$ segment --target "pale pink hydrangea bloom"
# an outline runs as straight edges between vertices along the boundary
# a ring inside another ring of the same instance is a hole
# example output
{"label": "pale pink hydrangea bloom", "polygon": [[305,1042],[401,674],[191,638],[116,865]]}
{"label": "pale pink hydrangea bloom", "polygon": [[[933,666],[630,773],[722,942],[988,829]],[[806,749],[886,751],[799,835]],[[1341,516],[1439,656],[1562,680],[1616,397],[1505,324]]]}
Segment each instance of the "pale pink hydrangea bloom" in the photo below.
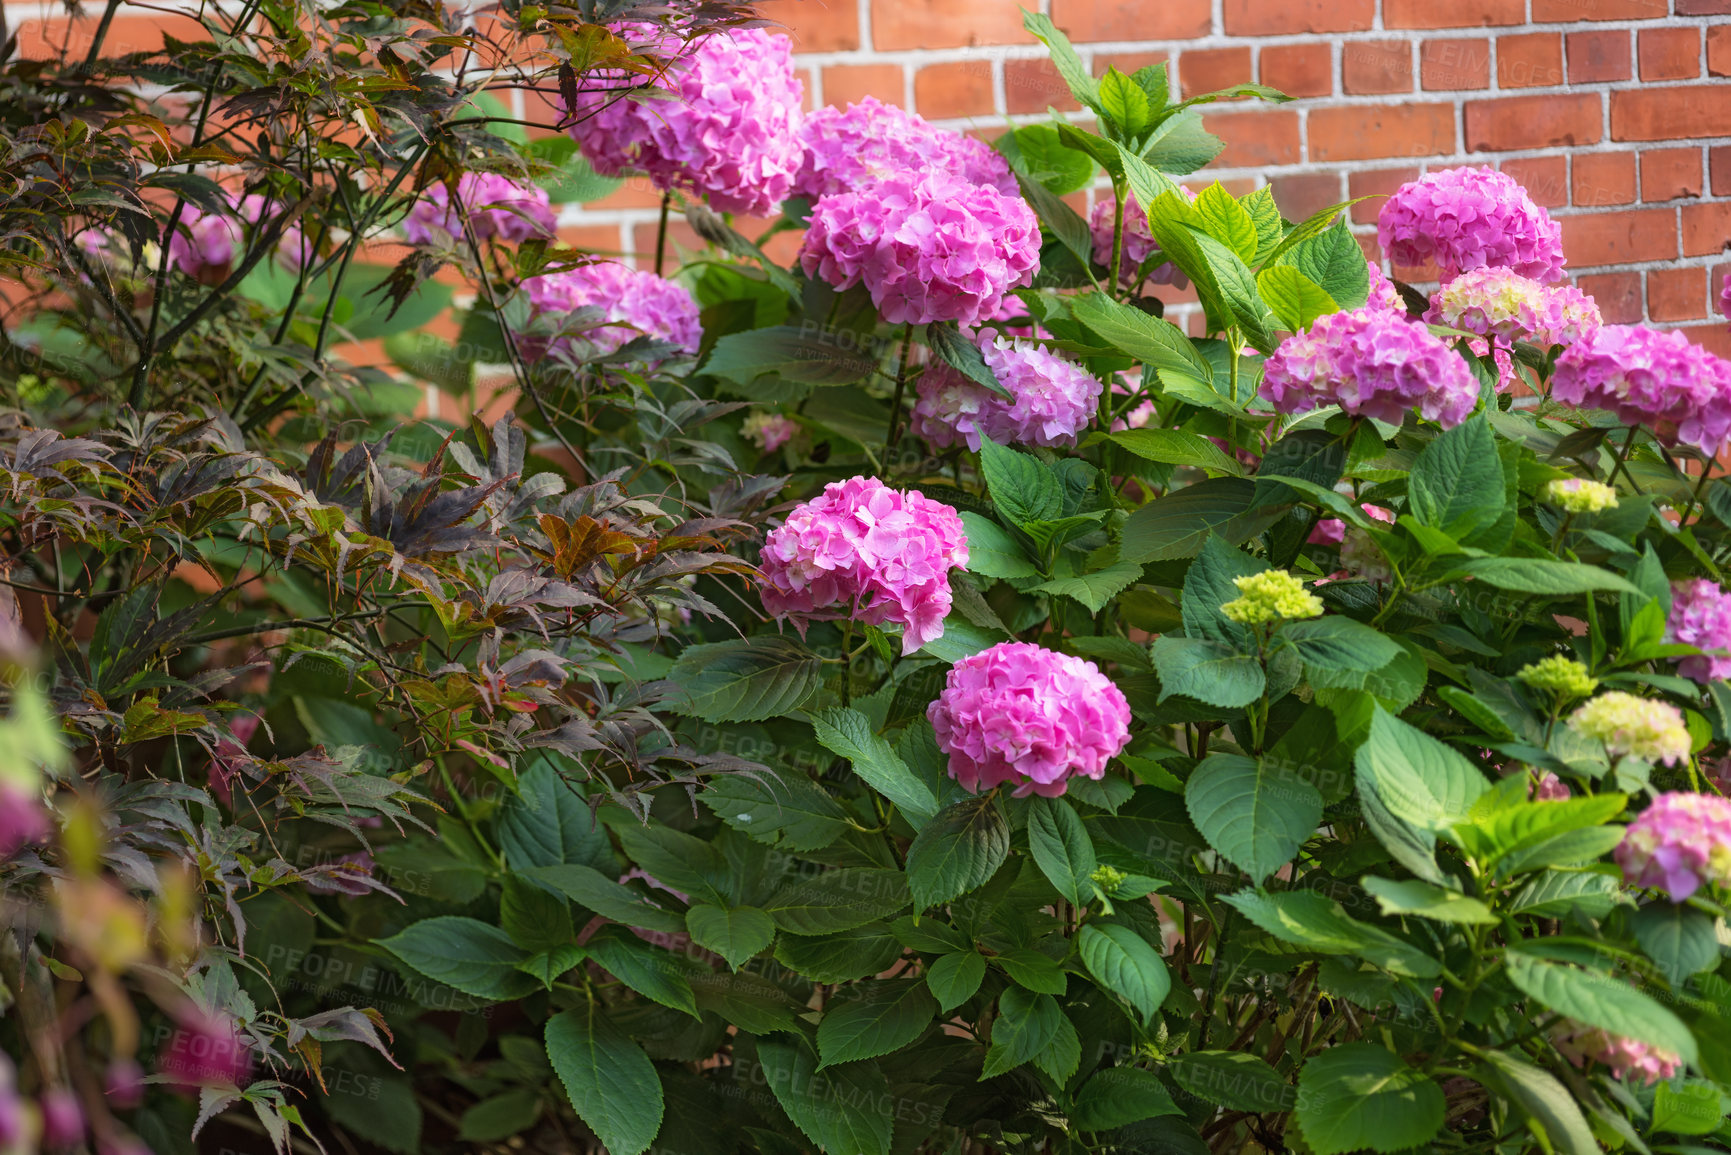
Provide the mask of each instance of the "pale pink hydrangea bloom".
{"label": "pale pink hydrangea bloom", "polygon": [[1731,676],[1731,596],[1716,583],[1704,578],[1672,583],[1672,603],[1668,624],[1667,641],[1696,647],[1707,652],[1682,658],[1678,666],[1678,674],[1704,684]]}
{"label": "pale pink hydrangea bloom", "polygon": [[764,412],[753,412],[743,421],[741,432],[746,439],[755,443],[763,454],[771,453],[790,442],[801,431],[798,423],[783,414]]}
{"label": "pale pink hydrangea bloom", "polygon": [[1399,291],[1393,283],[1383,272],[1379,264],[1366,260],[1369,280],[1366,308],[1373,310],[1395,313],[1404,319],[1408,316],[1407,306]]}
{"label": "pale pink hydrangea bloom", "polygon": [[1629,885],[1663,890],[1674,903],[1684,902],[1705,884],[1724,885],[1731,880],[1731,800],[1716,796],[1683,792],[1661,793],[1630,825],[1613,854]]}
{"label": "pale pink hydrangea bloom", "polygon": [[919,378],[909,427],[935,447],[946,448],[960,442],[977,452],[983,438],[1002,444],[1069,446],[1090,422],[1103,387],[1102,382],[1080,366],[1042,348],[1036,342],[987,337],[978,342],[987,365],[1012,397],[1008,400],[979,385],[945,363],[932,364]]}
{"label": "pale pink hydrangea bloom", "polygon": [[653,83],[676,97],[668,101],[621,98],[620,90],[641,86],[642,79],[634,75],[595,85],[579,94],[570,133],[598,173],[610,176],[631,168],[645,172],[658,189],[684,191],[703,198],[717,211],[768,215],[789,195],[805,154],[801,136],[803,85],[794,72],[790,39],[757,28],[710,32],[683,46],[663,31],[645,24],[626,24],[614,30],[628,39],[648,43],[659,53],[678,56]]}
{"label": "pale pink hydrangea bloom", "polygon": [[1615,1035],[1602,1029],[1573,1023],[1564,1025],[1553,1037],[1559,1051],[1578,1068],[1586,1058],[1605,1064],[1618,1080],[1649,1084],[1670,1078],[1683,1069],[1682,1059],[1678,1055],[1627,1037]]}
{"label": "pale pink hydrangea bloom", "polygon": [[1532,784],[1531,795],[1534,801],[1562,801],[1573,797],[1570,788],[1555,772],[1546,771]]}
{"label": "pale pink hydrangea bloom", "polygon": [[[1126,287],[1133,287],[1145,280],[1149,283],[1171,285],[1181,290],[1189,285],[1188,278],[1170,261],[1154,265],[1145,277],[1139,280],[1136,273],[1159,249],[1150,228],[1147,215],[1133,194],[1126,194],[1119,277],[1119,282]],[[1096,201],[1089,219],[1094,264],[1110,267],[1114,234],[1115,200],[1109,196]],[[1187,187],[1179,186],[1182,193],[1193,202],[1196,196]]]}
{"label": "pale pink hydrangea bloom", "polygon": [[963,523],[955,510],[916,491],[899,492],[872,478],[858,477],[827,485],[822,495],[797,507],[782,526],[769,533],[761,554],[762,604],[772,616],[791,619],[802,630],[806,621],[845,618],[876,625],[894,623],[903,627],[903,654],[911,654],[943,634],[943,623],[951,605],[949,571],[967,566],[968,550]]}
{"label": "pale pink hydrangea bloom", "polygon": [[830,106],[807,115],[801,130],[805,158],[793,186],[794,194],[813,200],[855,190],[878,180],[911,172],[943,172],[971,183],[993,187],[1006,197],[1020,197],[1020,187],[1003,155],[980,140],[931,125],[924,118],[869,96],[843,110]]}
{"label": "pale pink hydrangea bloom", "polygon": [[[610,354],[640,335],[677,346],[685,354],[696,355],[702,336],[698,305],[687,289],[650,272],[634,270],[617,261],[598,261],[572,269],[529,278],[522,284],[535,315],[566,315],[581,309],[600,309],[597,326],[583,331],[582,340],[598,355]],[[521,341],[526,355],[537,359],[549,350],[538,341]]]}
{"label": "pale pink hydrangea bloom", "polygon": [[1459,424],[1474,410],[1479,392],[1477,381],[1464,361],[1446,343],[1400,316],[1368,307],[1319,317],[1308,332],[1292,334],[1266,362],[1262,393],[1276,410],[1290,415],[1333,403],[1352,416],[1368,416],[1392,424],[1400,424],[1411,409],[1447,428]]}
{"label": "pale pink hydrangea bloom", "polygon": [[1482,268],[1460,274],[1433,294],[1425,321],[1478,334],[1505,346],[1527,341],[1545,348],[1555,345],[1570,345],[1602,328],[1602,318],[1594,300],[1571,286],[1546,286],[1505,268]]}
{"label": "pale pink hydrangea bloom", "polygon": [[950,775],[965,788],[976,793],[1013,782],[1017,797],[1032,793],[1052,798],[1064,794],[1070,777],[1102,778],[1108,763],[1127,743],[1130,713],[1125,695],[1092,662],[1028,643],[1006,642],[956,662],[948,673],[945,688],[927,710],[940,749],[948,755]]}
{"label": "pale pink hydrangea bloom", "polygon": [[[468,172],[458,180],[458,200],[467,214],[478,242],[496,237],[516,244],[534,238],[552,238],[557,223],[546,191],[537,186],[521,184],[501,174]],[[426,189],[401,224],[403,235],[411,244],[429,244],[436,238],[447,243],[464,243],[462,218],[445,185],[437,182]]]}
{"label": "pale pink hydrangea bloom", "polygon": [[999,312],[1009,291],[1030,284],[1039,265],[1040,235],[1037,219],[1024,201],[943,173],[907,173],[882,180],[859,191],[824,198],[813,208],[801,253],[803,271],[841,290],[863,282],[884,319],[893,324],[950,321],[973,326]]}
{"label": "pale pink hydrangea bloom", "polygon": [[1566,405],[1612,411],[1624,425],[1644,424],[1665,444],[1692,446],[1707,456],[1716,456],[1731,438],[1731,365],[1692,342],[1681,331],[1662,332],[1638,326],[1608,325],[1574,343],[1558,358],[1551,386],[1551,398]]}
{"label": "pale pink hydrangea bloom", "polygon": [[1502,267],[1546,284],[1562,280],[1564,264],[1560,227],[1510,176],[1484,167],[1464,167],[1438,171],[1403,185],[1381,208],[1378,225],[1378,243],[1396,265],[1412,268],[1434,260],[1444,281],[1477,268]]}

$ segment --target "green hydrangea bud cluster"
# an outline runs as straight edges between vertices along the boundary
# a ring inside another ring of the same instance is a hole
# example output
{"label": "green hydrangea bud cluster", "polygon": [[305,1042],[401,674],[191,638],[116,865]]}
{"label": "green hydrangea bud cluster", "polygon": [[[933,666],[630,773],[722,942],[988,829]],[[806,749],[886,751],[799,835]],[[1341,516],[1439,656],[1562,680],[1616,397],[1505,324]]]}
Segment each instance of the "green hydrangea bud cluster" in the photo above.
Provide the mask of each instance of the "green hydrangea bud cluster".
{"label": "green hydrangea bud cluster", "polygon": [[1551,693],[1559,700],[1566,701],[1589,696],[1598,688],[1598,680],[1590,676],[1586,666],[1577,660],[1561,655],[1554,655],[1523,667],[1515,676],[1532,689]]}
{"label": "green hydrangea bud cluster", "polygon": [[1285,569],[1272,569],[1260,573],[1233,579],[1241,596],[1220,606],[1221,613],[1230,620],[1243,624],[1259,624],[1273,621],[1309,618],[1320,615],[1324,608],[1322,601],[1304,588],[1302,581]]}
{"label": "green hydrangea bud cluster", "polygon": [[1570,478],[1554,480],[1544,486],[1542,496],[1545,501],[1570,513],[1598,513],[1618,506],[1618,498],[1614,487],[1588,479]]}

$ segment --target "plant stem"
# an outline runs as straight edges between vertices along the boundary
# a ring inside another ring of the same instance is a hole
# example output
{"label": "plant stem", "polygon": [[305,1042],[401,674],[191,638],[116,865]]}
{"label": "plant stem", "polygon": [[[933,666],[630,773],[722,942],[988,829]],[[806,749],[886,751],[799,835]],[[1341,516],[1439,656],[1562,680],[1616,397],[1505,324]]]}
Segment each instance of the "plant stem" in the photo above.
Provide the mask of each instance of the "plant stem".
{"label": "plant stem", "polygon": [[654,262],[654,272],[658,277],[663,273],[665,249],[669,223],[671,192],[664,192],[661,202]]}
{"label": "plant stem", "polygon": [[890,455],[898,443],[899,437],[899,428],[905,390],[912,337],[912,322],[905,324],[896,377],[896,383],[884,450],[884,464],[887,468]]}
{"label": "plant stem", "polygon": [[1122,261],[1125,217],[1125,190],[1121,183],[1114,182],[1113,187],[1115,201],[1111,263],[1108,272],[1108,283],[1111,295],[1116,297],[1121,289],[1119,269]]}

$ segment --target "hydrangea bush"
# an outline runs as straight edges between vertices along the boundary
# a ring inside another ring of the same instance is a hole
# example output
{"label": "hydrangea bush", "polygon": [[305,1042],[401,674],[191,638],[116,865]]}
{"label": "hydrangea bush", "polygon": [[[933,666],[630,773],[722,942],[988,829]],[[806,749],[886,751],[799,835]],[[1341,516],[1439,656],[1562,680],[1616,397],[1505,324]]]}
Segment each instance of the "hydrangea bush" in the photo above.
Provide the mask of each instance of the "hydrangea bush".
{"label": "hydrangea bush", "polygon": [[[352,1151],[838,1152],[1697,1152],[1731,1143],[1731,976],[1724,959],[1731,885],[1731,488],[1716,473],[1731,432],[1731,366],[1680,335],[1607,324],[1567,277],[1558,227],[1507,175],[1469,168],[1426,174],[1381,206],[1379,255],[1439,273],[1435,287],[1392,282],[1332,209],[1289,221],[1266,187],[1238,198],[1198,174],[1221,150],[1195,109],[1217,98],[1283,99],[1256,85],[1174,101],[1164,67],[1092,77],[1048,18],[1024,17],[1093,121],[1020,126],[987,147],[875,102],[803,116],[786,39],[722,9],[598,4],[553,32],[559,136],[477,140],[473,104],[430,158],[406,129],[321,218],[307,189],[213,187],[149,221],[16,211],[12,275],[43,290],[3,369],[14,405],[0,420],[6,568],[0,595],[0,864],[11,929],[0,953],[0,1147],[188,1151],[187,1139]],[[703,242],[634,267],[557,243],[557,204],[645,177]],[[409,248],[371,299],[343,280],[360,243],[387,234]],[[385,337],[393,375],[336,364],[333,341]],[[491,417],[404,420],[428,386]],[[442,275],[475,302],[435,336]],[[1199,310],[1166,316],[1175,285],[1193,286]],[[788,267],[765,251],[780,232],[800,234]],[[1093,186],[1089,217],[1063,198]]]}

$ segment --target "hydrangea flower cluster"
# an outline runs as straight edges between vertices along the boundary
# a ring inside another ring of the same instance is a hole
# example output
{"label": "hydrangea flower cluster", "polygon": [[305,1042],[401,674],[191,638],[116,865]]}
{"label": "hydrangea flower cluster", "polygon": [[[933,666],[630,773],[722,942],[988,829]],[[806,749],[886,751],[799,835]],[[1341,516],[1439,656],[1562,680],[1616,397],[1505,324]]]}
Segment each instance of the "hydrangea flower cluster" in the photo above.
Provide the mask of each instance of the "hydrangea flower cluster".
{"label": "hydrangea flower cluster", "polygon": [[227,271],[243,241],[242,227],[236,218],[225,213],[208,213],[188,202],[183,207],[178,222],[168,241],[170,260],[182,272],[196,279]]}
{"label": "hydrangea flower cluster", "polygon": [[51,832],[51,824],[38,790],[8,779],[0,781],[0,864],[10,859],[26,846],[45,840]]}
{"label": "hydrangea flower cluster", "polygon": [[1547,771],[1532,784],[1531,797],[1533,801],[1563,801],[1572,797],[1572,792],[1556,773]]}
{"label": "hydrangea flower cluster", "polygon": [[1530,688],[1554,695],[1560,701],[1568,701],[1589,696],[1598,688],[1598,680],[1592,677],[1584,664],[1575,659],[1562,655],[1551,655],[1537,662],[1528,664],[1517,671],[1516,677]]}
{"label": "hydrangea flower cluster", "polygon": [[[1160,249],[1150,230],[1147,214],[1133,194],[1126,194],[1118,280],[1125,287],[1134,287],[1141,283],[1136,272]],[[1094,264],[1110,268],[1114,234],[1115,199],[1105,198],[1095,202],[1089,220]],[[1170,285],[1182,289],[1188,286],[1188,279],[1169,261],[1153,266],[1144,279],[1149,283]],[[1179,186],[1184,195],[1193,202],[1196,197],[1188,188]]]}
{"label": "hydrangea flower cluster", "polygon": [[[1343,519],[1325,518],[1318,521],[1307,537],[1307,544],[1341,545],[1346,538],[1347,526]],[[1367,503],[1361,503],[1360,508],[1371,519],[1389,524],[1395,523],[1395,516],[1392,510]]]}
{"label": "hydrangea flower cluster", "polygon": [[1396,265],[1412,268],[1434,260],[1445,282],[1463,273],[1485,267],[1506,268],[1538,282],[1551,283],[1562,280],[1564,265],[1560,227],[1510,176],[1485,167],[1464,167],[1437,171],[1404,185],[1383,205],[1378,222],[1378,243]]}
{"label": "hydrangea flower cluster", "polygon": [[1334,403],[1353,416],[1368,416],[1398,426],[1412,408],[1446,428],[1459,424],[1474,410],[1479,392],[1477,381],[1463,359],[1443,341],[1399,315],[1367,307],[1323,316],[1307,332],[1290,335],[1266,362],[1263,393],[1276,410],[1290,415]]}
{"label": "hydrangea flower cluster", "polygon": [[790,442],[799,432],[800,426],[790,418],[778,413],[754,411],[744,419],[741,429],[742,436],[757,445],[762,453],[771,453]]}
{"label": "hydrangea flower cluster", "polygon": [[1571,1041],[1570,1049],[1606,1065],[1620,1081],[1650,1084],[1668,1079],[1683,1069],[1681,1056],[1643,1042],[1597,1029],[1590,1029],[1576,1035]]}
{"label": "hydrangea flower cluster", "polygon": [[1482,268],[1464,272],[1443,285],[1434,295],[1424,320],[1491,338],[1504,347],[1523,340],[1544,347],[1570,345],[1602,327],[1602,318],[1594,300],[1571,286],[1549,287],[1505,268]]}
{"label": "hydrangea flower cluster", "polygon": [[[598,355],[611,354],[641,334],[677,346],[683,353],[696,355],[702,338],[698,305],[687,289],[652,273],[632,269],[616,261],[597,261],[574,269],[532,277],[522,284],[535,315],[566,315],[582,309],[600,310],[596,327],[585,329],[582,338]],[[525,352],[533,357],[546,355],[548,345],[524,340]]]}
{"label": "hydrangea flower cluster", "polygon": [[1665,443],[1690,445],[1708,456],[1716,456],[1731,438],[1731,365],[1688,340],[1681,331],[1662,332],[1638,326],[1607,325],[1569,347],[1556,361],[1551,398],[1566,405],[1612,411],[1624,425],[1644,424]]}
{"label": "hydrangea flower cluster", "polygon": [[1731,597],[1717,583],[1703,579],[1674,582],[1671,587],[1672,601],[1667,630],[1667,641],[1692,646],[1707,652],[1682,658],[1678,666],[1678,674],[1704,684],[1731,676]]}
{"label": "hydrangea flower cluster", "polygon": [[1367,261],[1369,288],[1365,308],[1375,311],[1393,312],[1405,320],[1407,316],[1407,306],[1399,291],[1376,262]]}
{"label": "hydrangea flower cluster", "polygon": [[971,326],[998,313],[1009,291],[1030,284],[1039,265],[1040,235],[1037,219],[1024,201],[943,173],[906,172],[852,192],[824,198],[813,209],[801,253],[803,271],[841,290],[863,282],[883,318],[892,324],[952,321]]}
{"label": "hydrangea flower cluster", "polygon": [[1597,513],[1618,507],[1618,494],[1612,486],[1588,479],[1578,478],[1566,478],[1549,481],[1543,488],[1542,496],[1545,501],[1573,514],[1586,513]]}
{"label": "hydrangea flower cluster", "polygon": [[1583,736],[1602,742],[1611,758],[1632,756],[1651,763],[1675,764],[1688,758],[1693,744],[1682,715],[1675,707],[1661,701],[1644,699],[1619,690],[1602,694],[1578,708],[1568,719],[1568,725]]}
{"label": "hydrangea flower cluster", "polygon": [[998,338],[985,337],[978,343],[986,364],[1011,395],[1009,400],[974,382],[944,362],[932,365],[919,377],[910,428],[935,447],[944,448],[962,442],[977,452],[983,438],[1002,444],[1061,446],[1074,444],[1078,433],[1088,425],[1104,387],[1102,382],[1080,366],[1042,348],[1036,342]]}
{"label": "hydrangea flower cluster", "polygon": [[246,1086],[252,1069],[252,1050],[231,1017],[219,1012],[196,1009],[186,1015],[158,1059],[159,1069],[175,1083],[190,1086]]}
{"label": "hydrangea flower cluster", "polygon": [[1683,792],[1669,792],[1660,794],[1629,826],[1613,854],[1629,885],[1661,889],[1675,903],[1684,902],[1704,884],[1731,885],[1731,800],[1711,795]]}
{"label": "hydrangea flower cluster", "polygon": [[860,188],[878,180],[908,172],[943,172],[973,184],[990,186],[1006,197],[1020,197],[1020,188],[1004,156],[980,140],[933,126],[920,116],[868,96],[844,110],[829,106],[808,115],[801,129],[804,161],[793,183],[793,193],[814,200]]}
{"label": "hydrangea flower cluster", "polygon": [[897,492],[875,478],[857,477],[827,485],[820,496],[797,507],[784,524],[768,535],[761,556],[763,606],[774,616],[793,619],[800,628],[809,620],[847,618],[875,625],[894,623],[903,627],[903,654],[910,654],[941,635],[951,604],[948,571],[967,566],[968,551],[963,523],[955,510],[916,491]]}
{"label": "hydrangea flower cluster", "polygon": [[629,39],[649,41],[659,53],[679,56],[654,83],[678,99],[638,101],[621,97],[621,90],[639,85],[637,76],[621,77],[613,89],[604,84],[578,94],[571,134],[598,173],[612,176],[628,168],[644,171],[658,189],[685,191],[704,198],[718,211],[765,215],[789,195],[805,154],[799,134],[803,86],[794,71],[789,38],[754,28],[710,33],[683,47],[649,25],[625,24],[614,30]]}
{"label": "hydrangea flower cluster", "polygon": [[401,223],[403,235],[411,244],[429,244],[436,238],[446,242],[460,241],[463,236],[462,215],[466,212],[477,240],[483,241],[495,237],[517,244],[536,237],[552,238],[556,225],[548,194],[538,186],[521,184],[503,175],[469,171],[458,180],[457,198],[462,210],[452,203],[449,189],[443,183],[429,186]]}
{"label": "hydrangea flower cluster", "polygon": [[948,756],[950,775],[965,788],[976,793],[1014,782],[1016,795],[1061,796],[1073,776],[1100,780],[1110,759],[1118,754],[1128,740],[1130,712],[1126,697],[1092,662],[1027,643],[1005,642],[954,663],[946,677],[946,687],[926,711],[936,733],[938,747]]}
{"label": "hydrangea flower cluster", "polygon": [[1302,580],[1284,569],[1270,569],[1259,573],[1235,578],[1234,583],[1241,596],[1219,606],[1221,614],[1232,621],[1244,624],[1261,624],[1274,621],[1310,618],[1320,615],[1325,607],[1319,598],[1305,589]]}

